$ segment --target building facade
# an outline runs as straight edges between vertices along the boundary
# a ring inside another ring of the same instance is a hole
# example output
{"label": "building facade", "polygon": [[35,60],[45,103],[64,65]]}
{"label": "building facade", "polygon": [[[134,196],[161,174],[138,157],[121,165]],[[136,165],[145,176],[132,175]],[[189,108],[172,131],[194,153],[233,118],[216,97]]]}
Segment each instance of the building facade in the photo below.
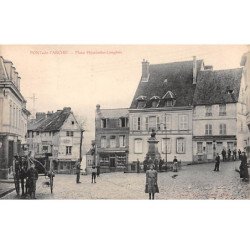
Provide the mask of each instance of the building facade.
{"label": "building facade", "polygon": [[248,52],[245,53],[242,57],[240,64],[243,68],[243,73],[245,81],[246,102],[246,120],[247,132],[245,140],[247,145],[246,148],[248,156],[248,160],[250,161],[250,47],[248,44]]}
{"label": "building facade", "polygon": [[203,67],[203,60],[198,60],[194,57],[192,61],[177,62],[171,63],[151,65],[145,59],[142,63],[142,76],[130,107],[129,112],[130,127],[129,140],[129,162],[143,161],[148,150],[148,145],[147,141],[153,128],[156,132],[156,137],[158,141],[158,150],[161,156],[164,161],[173,161],[174,157],[183,162],[192,162],[192,137],[193,125],[192,123],[193,109],[192,105],[194,92],[196,87],[196,82],[197,76]]}
{"label": "building facade", "polygon": [[0,56],[0,178],[7,178],[13,171],[13,160],[14,155],[18,155],[22,154],[22,145],[26,144],[27,123],[30,112],[26,108],[26,101],[21,93],[20,86],[20,80],[21,78],[13,65],[11,61],[6,60]]}
{"label": "building facade", "polygon": [[36,119],[30,121],[28,125],[28,135],[27,142],[28,140],[29,149],[34,157],[42,162],[45,156],[45,153],[49,153],[52,154],[51,159],[55,161],[54,170],[58,173],[73,173],[76,161],[81,157],[80,151],[82,143],[83,137],[83,131],[80,127],[73,113],[70,108],[64,108],[63,110],[59,110],[55,113],[51,112],[45,113],[36,113]]}
{"label": "building facade", "polygon": [[213,70],[211,69],[200,72],[197,81],[197,85],[194,97],[193,124],[193,145],[194,161],[205,161],[214,160],[216,153],[222,154],[221,153],[223,149],[233,151],[234,149],[243,151],[246,145],[245,138],[247,132],[246,121],[246,102],[245,83],[242,68],[237,69],[219,70]]}
{"label": "building facade", "polygon": [[95,150],[96,148],[95,156],[95,160],[100,167],[101,172],[119,171],[123,171],[127,167],[128,159],[128,144],[129,130],[128,113],[128,109],[101,109],[99,104],[96,107],[95,130]]}

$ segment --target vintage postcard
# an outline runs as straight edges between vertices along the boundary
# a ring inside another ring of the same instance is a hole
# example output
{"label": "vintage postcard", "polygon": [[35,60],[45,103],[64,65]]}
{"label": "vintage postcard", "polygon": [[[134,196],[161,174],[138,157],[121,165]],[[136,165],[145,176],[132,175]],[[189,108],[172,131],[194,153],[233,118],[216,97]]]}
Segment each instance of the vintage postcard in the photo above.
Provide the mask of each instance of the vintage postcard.
{"label": "vintage postcard", "polygon": [[201,200],[208,199],[215,200],[249,199],[250,129],[250,47],[245,45],[59,45],[0,45],[0,198],[4,200],[60,199],[97,200],[95,199],[136,200],[156,199],[164,200]]}

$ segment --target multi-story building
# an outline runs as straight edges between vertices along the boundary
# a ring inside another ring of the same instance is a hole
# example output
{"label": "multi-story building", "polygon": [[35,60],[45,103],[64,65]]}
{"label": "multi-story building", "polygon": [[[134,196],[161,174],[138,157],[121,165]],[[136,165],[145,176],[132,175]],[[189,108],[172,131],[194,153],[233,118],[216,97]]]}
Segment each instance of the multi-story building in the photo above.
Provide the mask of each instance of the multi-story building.
{"label": "multi-story building", "polygon": [[158,150],[162,158],[166,161],[172,161],[175,156],[183,162],[192,162],[192,133],[193,127],[192,123],[193,109],[193,97],[196,86],[197,76],[204,66],[202,60],[198,60],[194,57],[192,61],[187,61],[150,65],[148,61],[143,60],[142,65],[142,76],[130,107],[129,112],[130,129],[129,138],[129,162],[139,161],[143,161],[148,150],[148,145],[147,141],[153,128],[156,132],[156,137],[159,141],[158,146]]}
{"label": "multi-story building", "polygon": [[36,119],[31,120],[28,125],[28,136],[27,140],[29,145],[29,149],[32,153],[35,158],[42,160],[47,152],[53,155],[51,158],[57,162],[55,169],[56,173],[72,173],[74,167],[76,162],[81,156],[80,151],[82,143],[83,135],[82,136],[83,131],[79,125],[73,113],[70,108],[67,107],[62,110],[58,110],[54,114],[53,112],[43,113],[36,113]]}
{"label": "multi-story building", "polygon": [[243,73],[245,81],[246,102],[246,116],[247,134],[245,140],[246,140],[247,148],[246,146],[249,162],[250,160],[250,46],[248,46],[248,52],[245,53],[242,57],[240,64],[243,68]]}
{"label": "multi-story building", "polygon": [[246,145],[245,138],[247,129],[246,124],[246,105],[245,82],[242,72],[242,68],[222,70],[214,70],[211,68],[200,71],[197,80],[197,84],[194,96],[193,123],[193,147],[194,161],[199,161],[214,160],[216,153],[221,153],[223,149],[227,150],[241,149],[243,151]]}
{"label": "multi-story building", "polygon": [[101,109],[99,104],[96,107],[95,130],[95,145],[96,151],[95,160],[100,167],[101,172],[118,171],[122,171],[126,168],[128,161],[128,140],[129,132],[128,113],[128,109]]}
{"label": "multi-story building", "polygon": [[30,113],[26,108],[26,101],[21,93],[20,86],[20,80],[21,78],[13,65],[11,61],[6,60],[0,55],[0,178],[8,178],[9,174],[11,174],[13,170],[13,159],[14,155],[22,153],[22,144],[25,144],[25,138],[27,130],[27,123],[28,117]]}

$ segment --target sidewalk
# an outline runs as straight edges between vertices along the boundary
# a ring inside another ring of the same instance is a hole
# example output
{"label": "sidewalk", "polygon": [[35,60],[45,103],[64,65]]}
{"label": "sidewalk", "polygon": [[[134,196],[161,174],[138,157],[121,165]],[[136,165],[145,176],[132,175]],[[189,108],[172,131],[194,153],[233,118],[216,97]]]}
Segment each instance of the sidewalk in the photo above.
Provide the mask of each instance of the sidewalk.
{"label": "sidewalk", "polygon": [[4,179],[0,179],[0,198],[4,197],[6,195],[15,190],[14,182],[13,179],[6,180]]}

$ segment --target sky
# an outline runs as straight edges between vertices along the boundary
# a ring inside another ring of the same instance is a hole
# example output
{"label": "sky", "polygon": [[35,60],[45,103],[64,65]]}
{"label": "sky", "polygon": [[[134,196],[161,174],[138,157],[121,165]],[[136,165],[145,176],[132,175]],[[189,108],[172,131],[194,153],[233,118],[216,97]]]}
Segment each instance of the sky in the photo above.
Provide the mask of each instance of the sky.
{"label": "sky", "polygon": [[214,66],[214,70],[240,67],[241,55],[249,49],[244,45],[130,45],[39,45],[0,45],[0,53],[4,58],[12,61],[16,70],[21,78],[21,91],[27,102],[27,107],[31,112],[33,109],[33,103],[31,98],[34,93],[36,97],[35,106],[35,112],[40,112],[55,111],[64,107],[70,107],[79,120],[85,122],[85,148],[90,147],[91,140],[94,139],[94,121],[96,104],[100,104],[102,108],[123,108],[129,107],[132,100],[141,76],[141,60],[146,59],[151,64],[165,63],[169,62],[191,60],[194,55],[199,59],[204,59],[205,64]]}

